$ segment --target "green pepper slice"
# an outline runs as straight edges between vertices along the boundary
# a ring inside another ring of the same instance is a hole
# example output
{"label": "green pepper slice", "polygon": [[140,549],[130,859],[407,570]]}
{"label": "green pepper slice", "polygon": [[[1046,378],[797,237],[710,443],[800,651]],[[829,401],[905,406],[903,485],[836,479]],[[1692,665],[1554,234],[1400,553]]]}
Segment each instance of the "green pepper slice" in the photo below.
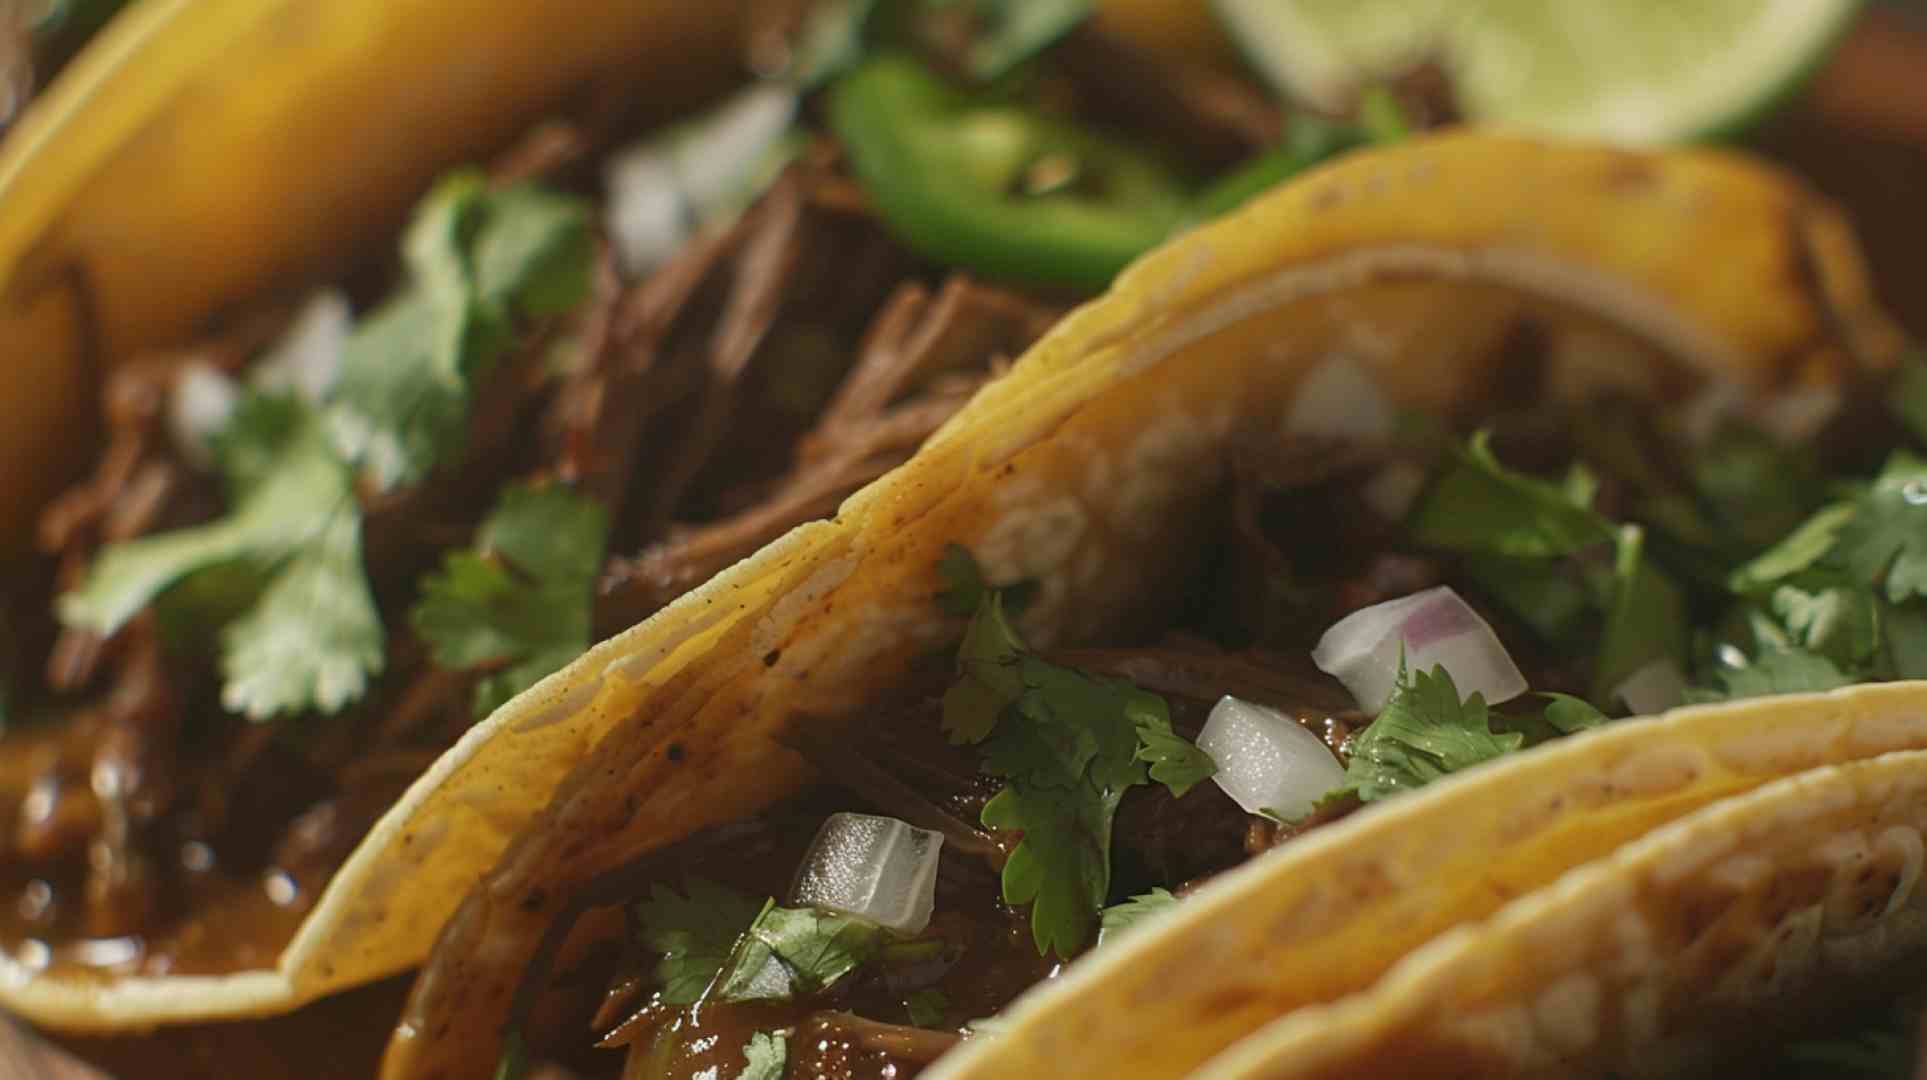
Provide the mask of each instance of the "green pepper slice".
{"label": "green pepper slice", "polygon": [[971,95],[954,88],[905,55],[885,53],[857,66],[831,89],[830,124],[846,146],[854,171],[888,225],[907,246],[930,258],[1000,278],[1101,290],[1129,260],[1166,238],[1186,218],[1190,204],[1186,186],[1173,171],[1147,153],[1033,109]]}

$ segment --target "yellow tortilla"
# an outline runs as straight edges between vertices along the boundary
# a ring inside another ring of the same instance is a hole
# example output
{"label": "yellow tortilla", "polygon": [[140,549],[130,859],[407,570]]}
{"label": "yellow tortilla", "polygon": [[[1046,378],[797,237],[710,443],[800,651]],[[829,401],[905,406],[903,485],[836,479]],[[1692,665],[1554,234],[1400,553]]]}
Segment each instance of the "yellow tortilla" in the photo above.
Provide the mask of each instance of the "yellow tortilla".
{"label": "yellow tortilla", "polygon": [[645,83],[664,114],[731,79],[736,8],[646,0],[467,5],[425,0],[313,3],[295,0],[140,0],[113,22],[27,111],[0,150],[0,349],[13,391],[0,399],[0,564],[26,549],[37,510],[85,465],[97,388],[102,370],[141,349],[184,344],[222,312],[305,287],[385,243],[410,205],[439,171],[486,154],[573,97]]}
{"label": "yellow tortilla", "polygon": [[1726,1064],[1733,1042],[1774,1042],[1773,1034],[1806,1029],[1844,1003],[1875,1006],[1896,975],[1915,974],[1927,939],[1927,890],[1921,879],[1927,815],[1927,751],[1910,751],[1807,771],[1685,817],[1509,906],[1486,922],[1458,928],[1405,959],[1372,991],[1332,1006],[1300,1011],[1240,1044],[1206,1070],[1212,1080],[1265,1080],[1422,1075],[1430,1077],[1703,1075]]}
{"label": "yellow tortilla", "polygon": [[[807,767],[772,738],[788,722],[833,731],[887,690],[913,657],[953,640],[961,628],[933,604],[935,564],[948,542],[969,546],[995,581],[1037,578],[1038,597],[1025,614],[1026,636],[1040,645],[1114,637],[1152,618],[1199,550],[1206,503],[1236,437],[1279,433],[1301,376],[1337,351],[1356,357],[1399,405],[1451,413],[1490,399],[1496,376],[1493,345],[1521,309],[1545,314],[1595,348],[1555,349],[1550,392],[1581,396],[1602,384],[1684,395],[1717,384],[1741,409],[1769,411],[1776,400],[1891,363],[1898,336],[1870,303],[1850,237],[1836,212],[1785,175],[1741,157],[1709,151],[1648,155],[1479,134],[1442,134],[1343,160],[1142,258],[1109,293],[1069,317],[934,437],[912,462],[853,497],[835,520],[799,529],[601,650],[536,693],[567,683],[583,706],[532,731],[512,703],[412,791],[338,879],[318,916],[345,929],[318,932],[340,955],[366,959],[366,977],[419,960],[421,941],[403,929],[440,922],[452,897],[411,889],[408,922],[388,930],[353,915],[367,874],[443,883],[479,878],[447,924],[386,1062],[388,1077],[465,1077],[492,1067],[512,990],[545,930],[584,884],[632,856],[759,808],[797,788]],[[1629,757],[1627,727],[1520,758],[1515,767],[1577,782],[1624,767],[1644,785],[1607,785],[1542,807],[1544,793],[1478,774],[1363,816],[1309,844],[1328,859],[1348,837],[1380,827],[1393,880],[1433,875],[1450,904],[1418,923],[1404,942],[1319,973],[1315,1000],[1361,988],[1404,952],[1452,924],[1491,911],[1507,897],[1455,886],[1466,869],[1505,856],[1521,891],[1716,797],[1822,762],[1927,744],[1927,726],[1908,722],[1926,691],[1917,686],[1871,692],[1866,720],[1824,738],[1838,718],[1818,701],[1707,710],[1658,724],[1676,754],[1705,760],[1685,778]],[[1256,962],[1276,924],[1254,913],[1210,921],[1194,912],[1243,908],[1288,878],[1289,846],[1208,892],[1124,953],[1217,943],[1182,987],[1163,982],[1146,1002],[1119,960],[1099,956],[1019,1006],[1017,1034],[978,1045],[949,1064],[955,1075],[1017,1076],[1075,1046],[1080,1068],[1174,1071],[1200,1062],[1283,1009],[1305,974],[1286,965]],[[1382,822],[1422,823],[1433,799],[1538,813],[1486,811],[1464,845],[1411,845]],[[395,844],[396,837],[442,824],[486,793],[523,792],[518,814],[487,794],[487,830],[448,831],[443,844]],[[654,642],[708,619],[702,656],[660,665]],[[1082,1037],[1039,1050],[1058,1022],[1074,1018]],[[562,743],[595,749],[558,776]],[[1319,872],[1323,901],[1334,905],[1348,886]],[[1373,919],[1376,905],[1336,905]]]}

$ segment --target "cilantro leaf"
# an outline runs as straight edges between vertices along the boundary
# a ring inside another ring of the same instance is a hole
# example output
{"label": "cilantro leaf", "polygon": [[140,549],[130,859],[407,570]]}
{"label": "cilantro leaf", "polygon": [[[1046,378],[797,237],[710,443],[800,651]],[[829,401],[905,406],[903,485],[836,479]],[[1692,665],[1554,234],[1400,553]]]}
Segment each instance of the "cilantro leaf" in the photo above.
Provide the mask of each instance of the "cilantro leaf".
{"label": "cilantro leaf", "polygon": [[760,914],[761,903],[706,879],[690,878],[684,896],[659,883],[652,887],[650,898],[636,903],[634,912],[641,925],[639,939],[645,947],[662,955],[655,966],[663,1001],[676,1006],[695,1003],[728,960],[735,945]]}
{"label": "cilantro leaf", "polygon": [[967,549],[957,543],[948,543],[938,564],[938,571],[947,586],[939,595],[939,604],[946,613],[957,616],[970,616],[979,609],[989,588],[982,575],[980,567]]}
{"label": "cilantro leaf", "polygon": [[593,583],[601,561],[607,529],[607,512],[600,504],[558,485],[538,487],[515,485],[504,490],[495,508],[478,529],[475,548],[448,552],[440,571],[425,576],[410,619],[440,665],[453,670],[506,661],[507,665],[477,685],[473,708],[478,718],[580,655],[590,644]]}
{"label": "cilantro leaf", "polygon": [[152,603],[157,595],[193,572],[241,559],[266,567],[276,565],[316,538],[341,514],[354,512],[345,472],[314,433],[306,412],[296,399],[249,394],[238,405],[232,432],[216,446],[217,458],[230,482],[231,509],[227,515],[202,525],[157,534],[106,546],[79,587],[59,598],[58,607],[62,623],[108,636]]}
{"label": "cilantro leaf", "polygon": [[787,1066],[787,1037],[780,1032],[755,1032],[744,1048],[744,1054],[748,1064],[738,1075],[737,1080],[782,1080]]}
{"label": "cilantro leaf", "polygon": [[1840,558],[1858,581],[1884,587],[1885,597],[1896,603],[1927,594],[1927,460],[1901,449],[1892,455],[1869,491],[1856,502],[1854,515],[1842,526],[1838,538]]}
{"label": "cilantro leaf", "polygon": [[341,453],[359,466],[379,491],[414,482],[458,448],[467,417],[472,382],[487,371],[511,343],[514,321],[564,311],[586,294],[591,248],[587,209],[576,200],[526,186],[490,191],[478,174],[461,172],[444,179],[421,203],[402,243],[409,281],[399,292],[356,327],[344,349],[339,380],[328,416],[329,432]]}
{"label": "cilantro leaf", "polygon": [[363,570],[359,514],[351,501],[345,501],[332,522],[288,560],[249,612],[229,624],[223,633],[223,707],[256,719],[315,708],[330,714],[363,696],[370,676],[381,671],[384,661],[382,626]]}
{"label": "cilantro leaf", "polygon": [[1721,667],[1716,674],[1723,685],[1722,689],[1697,691],[1691,695],[1691,700],[1702,702],[1732,700],[1791,693],[1823,691],[1851,684],[1854,680],[1825,657],[1798,648],[1766,649],[1745,667]]}
{"label": "cilantro leaf", "polygon": [[[1195,784],[1215,774],[1217,770],[1215,762],[1195,744],[1170,730],[1167,718],[1161,716],[1162,726],[1140,724],[1137,730],[1140,746],[1136,755],[1137,760],[1148,764],[1151,779],[1166,786],[1174,796],[1182,796]],[[1164,712],[1164,703],[1158,700],[1159,713]]]}
{"label": "cilantro leaf", "polygon": [[1904,605],[1881,605],[1879,618],[1886,670],[1895,679],[1912,679],[1927,678],[1927,611],[1917,602]]}
{"label": "cilantro leaf", "polygon": [[1098,943],[1100,947],[1141,923],[1162,917],[1179,903],[1179,898],[1162,887],[1155,887],[1148,893],[1138,895],[1104,909],[1101,914]]}
{"label": "cilantro leaf", "polygon": [[1777,582],[1812,567],[1833,549],[1844,526],[1856,514],[1853,503],[1839,503],[1828,506],[1817,512],[1770,548],[1734,571],[1727,583],[1732,591],[1744,594],[1759,593]]}
{"label": "cilantro leaf", "polygon": [[1871,591],[1833,574],[1811,571],[1778,585],[1768,597],[1769,608],[1787,632],[1787,640],[1792,644],[1825,657],[1847,672],[1865,667],[1880,647],[1882,631],[1879,603]]}
{"label": "cilantro leaf", "polygon": [[1007,782],[980,813],[988,828],[1022,831],[1022,838],[1006,862],[1002,879],[1003,897],[1011,904],[1030,903],[1033,937],[1040,951],[1068,956],[1087,941],[1109,889],[1111,826],[1119,801],[1130,786],[1157,781],[1179,795],[1216,770],[1208,756],[1172,731],[1164,699],[1122,680],[1094,676],[1031,656],[1006,616],[1003,590],[984,589],[967,553],[958,548],[946,552],[943,573],[966,592],[976,591],[979,603],[959,651],[960,677],[944,695],[942,724],[953,744],[982,744],[984,772]]}
{"label": "cilantro leaf", "polygon": [[362,565],[359,509],[349,475],[320,432],[318,416],[295,396],[250,393],[238,404],[235,419],[214,446],[231,495],[230,513],[204,525],[156,534],[105,548],[78,589],[59,598],[59,613],[64,623],[109,635],[184,579],[212,574],[249,584],[235,595],[246,603],[221,634],[224,705],[256,719],[314,708],[332,713],[361,696],[369,678],[383,667],[383,632]]}
{"label": "cilantro leaf", "polygon": [[947,996],[935,989],[924,989],[913,992],[906,996],[905,1003],[911,1022],[918,1027],[933,1028],[941,1026],[948,1013],[949,1003]]}
{"label": "cilantro leaf", "polygon": [[827,987],[874,956],[882,941],[882,930],[874,924],[845,915],[816,910],[772,907],[751,928],[750,935],[767,945],[773,954],[790,969],[799,993],[808,994]]}
{"label": "cilantro leaf", "polygon": [[1904,422],[1916,441],[1927,444],[1927,356],[1914,349],[1903,356],[1899,372],[1890,389],[1887,403],[1891,412]]}
{"label": "cilantro leaf", "polygon": [[883,942],[883,930],[874,924],[847,916],[813,909],[787,909],[767,902],[736,944],[723,965],[714,993],[718,1001],[787,1000],[823,990],[876,955]]}
{"label": "cilantro leaf", "polygon": [[1561,734],[1568,735],[1605,724],[1608,718],[1587,700],[1553,691],[1540,694],[1549,701],[1544,713],[1545,722]]}
{"label": "cilantro leaf", "polygon": [[1564,485],[1553,484],[1501,466],[1490,449],[1490,432],[1482,431],[1474,434],[1463,449],[1456,449],[1422,494],[1408,519],[1409,534],[1420,544],[1463,553],[1536,558],[1563,556],[1615,538],[1611,525],[1588,507],[1594,483],[1584,471],[1573,471]]}
{"label": "cilantro leaf", "polygon": [[1082,777],[1070,788],[1030,787],[1014,783],[1001,790],[982,810],[981,820],[987,827],[1022,831],[1024,837],[1008,858],[1002,876],[1002,895],[1007,904],[1032,904],[1032,934],[1040,954],[1054,951],[1061,957],[1070,956],[1086,942],[1109,884],[1110,825],[1123,790],[1101,790]]}
{"label": "cilantro leaf", "polygon": [[1612,595],[1595,663],[1594,696],[1602,700],[1626,679],[1647,664],[1660,659],[1684,660],[1688,651],[1690,628],[1684,593],[1644,553],[1644,531],[1637,525],[1622,526],[1617,533]]}
{"label": "cilantro leaf", "polygon": [[1448,671],[1441,664],[1430,671],[1406,672],[1402,661],[1397,686],[1380,715],[1354,737],[1345,787],[1367,803],[1422,786],[1442,776],[1516,750],[1524,741],[1519,733],[1494,734],[1490,727],[1487,707],[1480,693],[1462,701]]}

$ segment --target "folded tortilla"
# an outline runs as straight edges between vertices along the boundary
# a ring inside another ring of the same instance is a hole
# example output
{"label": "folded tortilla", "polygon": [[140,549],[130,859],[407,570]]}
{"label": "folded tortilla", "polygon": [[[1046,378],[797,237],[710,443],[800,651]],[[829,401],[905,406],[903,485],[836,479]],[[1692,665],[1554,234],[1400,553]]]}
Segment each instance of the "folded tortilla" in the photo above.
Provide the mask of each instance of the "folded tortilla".
{"label": "folded tortilla", "polygon": [[[705,826],[752,814],[807,782],[808,767],[772,737],[794,722],[834,734],[900,685],[911,659],[954,642],[962,627],[933,603],[944,545],[966,545],[993,581],[1037,580],[1022,629],[1040,647],[1118,638],[1155,621],[1207,549],[1208,507],[1235,441],[1283,434],[1303,376],[1336,353],[1359,362],[1399,406],[1450,416],[1474,412],[1499,389],[1498,340],[1523,312],[1558,329],[1543,382],[1550,396],[1580,399],[1607,387],[1672,400],[1705,393],[1756,416],[1892,364],[1900,338],[1870,300],[1851,237],[1837,212],[1787,175],[1728,152],[1639,153],[1457,132],[1350,156],[1142,258],[1100,299],[1073,313],[896,472],[849,499],[835,520],[802,527],[502,710],[418,785],[337,879],[306,942],[369,976],[420,956],[421,931],[449,917],[387,1056],[388,1077],[467,1077],[492,1067],[519,982],[557,920],[574,914],[597,876]],[[1366,811],[1223,876],[1150,931],[1082,962],[1013,1005],[1007,1034],[972,1042],[937,1066],[939,1076],[1054,1075],[1071,1056],[1090,1075],[1179,1075],[1286,1012],[1363,990],[1414,948],[1698,808],[1801,770],[1927,745],[1927,686],[1902,685],[1685,711],[1562,741]],[[481,878],[456,911],[451,890]]]}

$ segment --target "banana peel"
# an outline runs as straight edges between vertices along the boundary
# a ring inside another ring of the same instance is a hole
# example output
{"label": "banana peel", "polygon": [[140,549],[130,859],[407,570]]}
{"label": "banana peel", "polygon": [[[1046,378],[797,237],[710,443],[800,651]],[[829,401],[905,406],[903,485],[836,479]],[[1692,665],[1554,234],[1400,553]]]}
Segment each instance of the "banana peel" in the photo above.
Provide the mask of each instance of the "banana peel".
{"label": "banana peel", "polygon": [[37,510],[87,462],[101,372],[140,350],[183,344],[224,312],[325,279],[383,244],[436,173],[501,146],[532,121],[582,95],[641,84],[664,115],[726,85],[732,76],[741,5],[587,0],[476,6],[432,0],[315,4],[289,0],[141,0],[110,25],[27,111],[0,150],[0,354],[11,383],[0,404],[0,560],[25,550]]}

